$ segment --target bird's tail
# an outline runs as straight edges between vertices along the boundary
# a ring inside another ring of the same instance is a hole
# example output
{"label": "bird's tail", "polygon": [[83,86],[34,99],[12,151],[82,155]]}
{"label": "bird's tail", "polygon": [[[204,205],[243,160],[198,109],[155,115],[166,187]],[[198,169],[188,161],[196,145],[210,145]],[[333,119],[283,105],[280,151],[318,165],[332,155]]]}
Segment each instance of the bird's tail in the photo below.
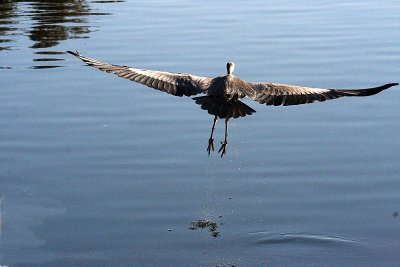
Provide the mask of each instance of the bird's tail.
{"label": "bird's tail", "polygon": [[194,97],[195,103],[201,106],[202,110],[207,110],[209,114],[217,116],[222,119],[228,118],[234,118],[245,117],[246,115],[250,115],[256,112],[256,111],[242,102],[238,100],[233,100],[227,101],[226,99],[217,97],[209,96],[202,96],[200,97]]}

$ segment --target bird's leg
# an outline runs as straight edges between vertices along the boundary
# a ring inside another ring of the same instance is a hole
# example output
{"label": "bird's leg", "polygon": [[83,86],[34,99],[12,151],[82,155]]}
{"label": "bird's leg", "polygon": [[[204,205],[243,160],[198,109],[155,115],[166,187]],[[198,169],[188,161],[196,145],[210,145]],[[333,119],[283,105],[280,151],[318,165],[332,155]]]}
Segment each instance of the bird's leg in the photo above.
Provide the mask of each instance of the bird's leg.
{"label": "bird's leg", "polygon": [[214,118],[213,125],[211,130],[211,134],[209,139],[207,151],[208,151],[208,155],[210,155],[212,149],[213,152],[214,150],[214,145],[213,140],[214,142],[213,136],[213,132],[214,134],[215,126],[218,118],[216,115]]}
{"label": "bird's leg", "polygon": [[221,151],[221,159],[223,156],[226,152],[226,147],[228,143],[227,143],[228,127],[229,118],[226,118],[225,121],[225,137],[223,143],[221,140],[221,147],[218,152],[219,154]]}

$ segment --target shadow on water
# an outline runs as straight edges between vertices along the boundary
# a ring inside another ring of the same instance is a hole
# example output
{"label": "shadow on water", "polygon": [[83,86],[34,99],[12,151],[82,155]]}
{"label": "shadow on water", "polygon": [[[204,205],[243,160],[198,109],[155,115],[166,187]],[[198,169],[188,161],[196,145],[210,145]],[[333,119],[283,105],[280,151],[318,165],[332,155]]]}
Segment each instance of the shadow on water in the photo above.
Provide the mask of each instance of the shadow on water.
{"label": "shadow on water", "polygon": [[[39,57],[32,60],[36,65],[30,67],[36,69],[62,67],[62,65],[56,62],[65,61],[59,55],[64,53],[54,48],[62,42],[71,39],[83,39],[88,38],[91,32],[96,30],[89,18],[92,16],[110,15],[112,13],[97,12],[91,5],[94,3],[102,3],[125,2],[123,1],[100,1],[90,2],[82,0],[48,1],[2,1],[0,8],[0,51],[17,50],[23,45],[18,43],[20,37],[27,37],[34,43],[28,47],[39,51],[33,53]],[[2,66],[1,68],[11,68]]]}

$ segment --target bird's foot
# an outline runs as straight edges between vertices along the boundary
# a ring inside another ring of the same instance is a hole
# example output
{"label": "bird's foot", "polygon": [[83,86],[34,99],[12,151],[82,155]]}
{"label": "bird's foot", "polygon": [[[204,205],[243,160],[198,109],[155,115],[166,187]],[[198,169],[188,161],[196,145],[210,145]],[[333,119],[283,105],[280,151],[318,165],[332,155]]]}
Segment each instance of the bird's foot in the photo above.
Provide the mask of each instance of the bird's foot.
{"label": "bird's foot", "polygon": [[222,142],[221,140],[221,147],[218,152],[219,154],[221,151],[221,159],[226,152],[226,147],[228,143],[226,141]]}
{"label": "bird's foot", "polygon": [[212,138],[210,138],[208,143],[208,147],[207,150],[209,157],[212,150],[213,152],[214,150],[214,139]]}

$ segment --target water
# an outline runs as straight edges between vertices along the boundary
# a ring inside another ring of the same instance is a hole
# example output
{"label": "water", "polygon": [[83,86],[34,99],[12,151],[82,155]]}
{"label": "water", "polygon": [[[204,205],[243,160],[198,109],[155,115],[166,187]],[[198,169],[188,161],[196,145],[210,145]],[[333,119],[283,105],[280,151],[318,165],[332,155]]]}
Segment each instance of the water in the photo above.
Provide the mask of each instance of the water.
{"label": "water", "polygon": [[[254,115],[231,121],[227,154],[221,159],[216,151],[208,158],[206,149],[213,118],[188,98],[174,97],[87,67],[64,51],[71,50],[108,62],[142,68],[193,73],[211,77],[224,74],[226,61],[236,62],[235,74],[245,80],[264,81],[333,88],[354,88],[375,86],[389,82],[399,82],[400,63],[400,5],[395,1],[329,1],[280,1],[273,4],[257,1],[252,3],[171,1],[3,1],[0,6],[0,172],[1,225],[0,234],[0,265],[13,266],[348,266],[397,266],[399,261],[400,234],[400,164],[399,88],[394,88],[372,97],[343,99],[315,104],[286,107],[267,107],[248,100],[244,102],[258,111]],[[223,137],[223,121],[218,121],[214,138],[216,150]]]}

